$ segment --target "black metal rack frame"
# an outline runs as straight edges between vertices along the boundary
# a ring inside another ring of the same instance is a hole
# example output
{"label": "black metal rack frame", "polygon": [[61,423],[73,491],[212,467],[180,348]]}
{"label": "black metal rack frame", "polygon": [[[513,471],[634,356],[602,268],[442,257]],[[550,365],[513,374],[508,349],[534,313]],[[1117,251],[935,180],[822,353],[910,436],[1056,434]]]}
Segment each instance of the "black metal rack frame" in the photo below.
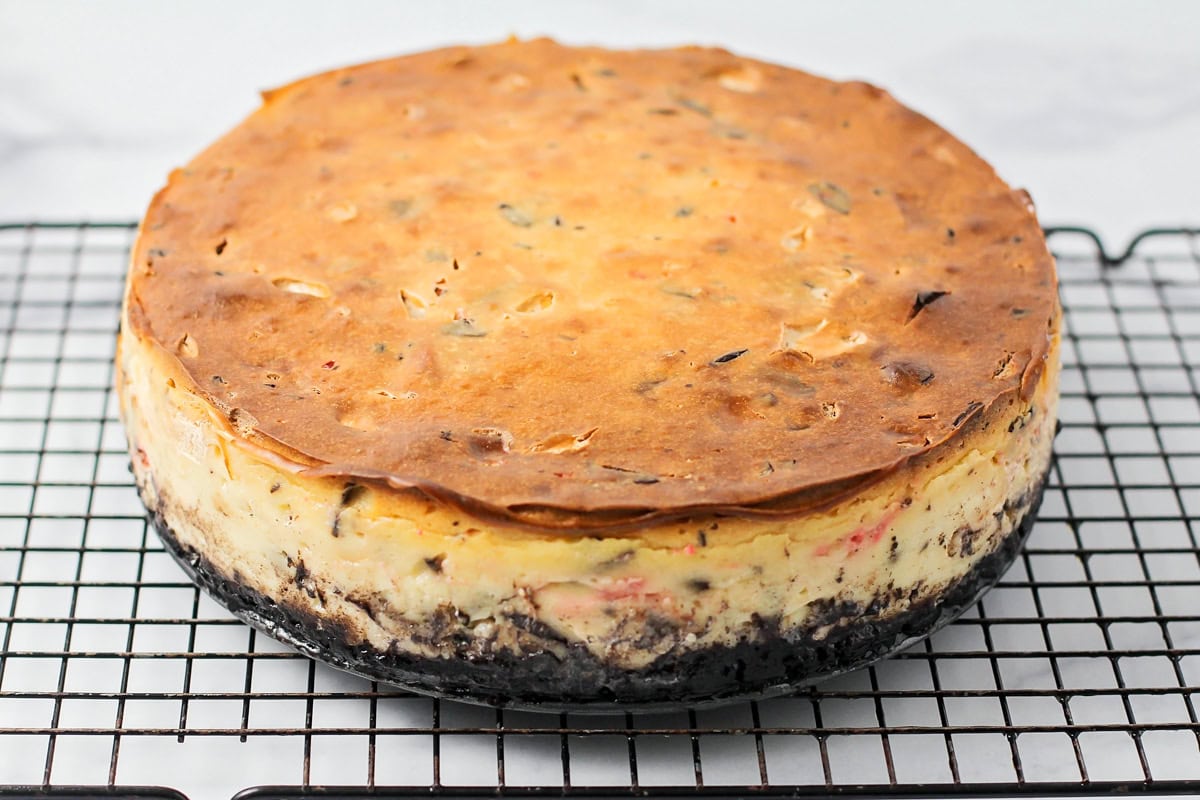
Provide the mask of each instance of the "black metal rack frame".
{"label": "black metal rack frame", "polygon": [[[0,224],[0,785],[2,797],[182,797],[169,790],[135,788],[126,776],[181,776],[206,766],[235,773],[224,782],[246,788],[238,798],[476,796],[964,796],[1200,793],[1200,365],[1200,230],[1157,229],[1141,233],[1115,258],[1087,228],[1052,228],[1066,318],[1060,436],[1046,500],[1027,550],[999,587],[955,625],[888,661],[792,697],[707,711],[595,717],[482,710],[420,697],[334,672],[258,636],[210,602],[170,564],[136,504],[111,391],[111,356],[133,223]],[[281,781],[237,774],[252,763],[272,777],[290,769]]]}

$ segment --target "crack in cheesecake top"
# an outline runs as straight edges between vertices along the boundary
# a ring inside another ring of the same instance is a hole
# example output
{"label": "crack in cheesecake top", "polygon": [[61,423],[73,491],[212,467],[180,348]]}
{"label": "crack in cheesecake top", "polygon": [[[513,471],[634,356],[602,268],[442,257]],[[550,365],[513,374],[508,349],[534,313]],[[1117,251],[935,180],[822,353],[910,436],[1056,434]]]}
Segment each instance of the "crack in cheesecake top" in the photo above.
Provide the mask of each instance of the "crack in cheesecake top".
{"label": "crack in cheesecake top", "polygon": [[880,474],[940,444],[999,400],[1030,391],[1044,365],[1057,307],[1055,269],[1026,193],[1010,189],[982,159],[935,124],[866,83],[839,83],[710,48],[619,52],[534,41],[433,51],[324,73],[264,94],[262,107],[170,178],[147,212],[131,262],[127,331],[160,347],[241,437],[267,447],[309,474],[374,479],[550,527],[700,509],[769,513],[789,509]]}

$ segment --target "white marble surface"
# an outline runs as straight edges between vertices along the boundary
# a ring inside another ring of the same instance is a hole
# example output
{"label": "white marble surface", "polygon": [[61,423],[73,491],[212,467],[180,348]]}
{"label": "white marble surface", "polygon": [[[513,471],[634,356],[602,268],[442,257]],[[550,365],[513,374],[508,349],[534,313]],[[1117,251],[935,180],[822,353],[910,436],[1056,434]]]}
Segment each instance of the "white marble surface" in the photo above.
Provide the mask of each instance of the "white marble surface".
{"label": "white marble surface", "polygon": [[457,42],[487,42],[509,35],[551,35],[568,42],[628,46],[710,43],[840,78],[858,77],[876,82],[946,126],[989,159],[1010,182],[1030,189],[1046,224],[1089,223],[1116,245],[1144,226],[1200,223],[1200,4],[1192,2],[1054,2],[958,3],[657,2],[394,2],[329,3],[261,2],[0,2],[0,220],[136,218],[168,172],[254,108],[259,90],[337,65]]}

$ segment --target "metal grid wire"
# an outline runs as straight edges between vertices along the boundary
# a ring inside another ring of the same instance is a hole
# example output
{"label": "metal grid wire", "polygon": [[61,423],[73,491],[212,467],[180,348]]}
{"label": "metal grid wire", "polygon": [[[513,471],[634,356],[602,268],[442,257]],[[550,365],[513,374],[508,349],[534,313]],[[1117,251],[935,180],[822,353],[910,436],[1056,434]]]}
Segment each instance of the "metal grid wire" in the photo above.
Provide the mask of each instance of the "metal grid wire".
{"label": "metal grid wire", "polygon": [[1045,503],[1027,549],[1002,583],[957,623],[895,658],[785,699],[674,713],[594,716],[496,711],[420,697],[319,666],[236,621],[187,581],[147,527],[131,478],[110,384],[112,351],[132,225],[0,225],[0,784],[175,787],[193,798],[226,798],[247,787],[292,786],[291,790],[257,789],[246,796],[274,797],[331,785],[388,795],[387,786],[415,787],[414,794],[851,794],[1057,793],[1195,789],[1200,778],[1200,551],[1194,526],[1200,515],[1200,253],[1194,233],[1157,232],[1138,238],[1123,265],[1113,266],[1086,230],[1055,233],[1066,315],[1061,433]]}

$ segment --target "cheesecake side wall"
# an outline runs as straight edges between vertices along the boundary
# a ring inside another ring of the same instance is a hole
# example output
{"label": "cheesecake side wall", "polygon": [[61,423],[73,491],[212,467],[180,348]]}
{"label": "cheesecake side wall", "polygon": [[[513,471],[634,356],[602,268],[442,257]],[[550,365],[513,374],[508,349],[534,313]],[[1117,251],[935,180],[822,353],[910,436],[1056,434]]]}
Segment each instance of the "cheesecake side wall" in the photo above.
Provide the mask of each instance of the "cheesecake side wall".
{"label": "cheesecake side wall", "polygon": [[337,625],[351,644],[432,659],[490,659],[498,653],[564,655],[579,647],[604,664],[626,670],[641,670],[666,655],[738,644],[761,636],[765,624],[785,638],[798,630],[817,641],[853,616],[883,619],[936,600],[1017,531],[1046,472],[1055,423],[1056,351],[1029,402],[1014,397],[986,410],[967,432],[847,501],[818,512],[782,519],[703,517],[652,525],[637,533],[582,537],[502,527],[409,493],[303,476],[295,466],[263,457],[173,371],[173,359],[141,340],[125,336],[119,354],[119,391],[141,497],[184,550],[202,554],[212,570],[271,599]]}

